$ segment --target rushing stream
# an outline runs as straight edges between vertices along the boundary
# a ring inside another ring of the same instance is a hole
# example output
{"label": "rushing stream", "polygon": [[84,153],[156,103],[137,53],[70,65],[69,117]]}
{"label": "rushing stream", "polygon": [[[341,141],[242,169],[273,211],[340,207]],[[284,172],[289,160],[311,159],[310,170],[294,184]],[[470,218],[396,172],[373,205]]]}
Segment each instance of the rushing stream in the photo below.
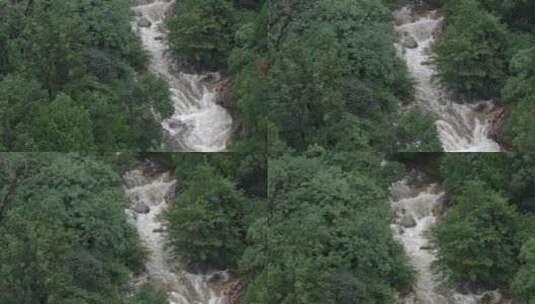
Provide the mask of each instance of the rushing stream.
{"label": "rushing stream", "polygon": [[476,294],[469,293],[463,294],[447,286],[443,277],[432,269],[432,265],[436,260],[436,252],[429,240],[429,230],[439,217],[447,212],[445,193],[440,189],[440,185],[426,181],[424,177],[414,170],[406,178],[393,184],[390,189],[391,193],[391,205],[395,213],[395,220],[391,227],[395,236],[402,244],[409,259],[417,274],[417,279],[413,292],[400,300],[401,304],[458,304],[509,303],[503,299],[499,291],[489,291]]}
{"label": "rushing stream", "polygon": [[151,54],[150,71],[168,83],[174,106],[174,114],[161,122],[164,134],[164,146],[166,150],[192,152],[216,152],[225,150],[230,140],[232,132],[232,119],[229,113],[222,107],[216,103],[217,94],[214,89],[206,85],[203,79],[218,77],[217,74],[198,75],[188,74],[176,71],[175,65],[166,53],[167,47],[163,21],[166,15],[171,9],[175,1],[155,0],[137,0],[138,5],[132,8],[136,15],[136,20],[132,24],[134,30],[140,37],[145,49]]}
{"label": "rushing stream", "polygon": [[133,170],[126,173],[123,177],[127,195],[131,203],[131,209],[126,210],[130,220],[137,229],[141,239],[149,251],[149,258],[146,264],[146,270],[148,278],[155,285],[168,291],[169,304],[226,304],[227,300],[222,288],[216,289],[214,284],[208,283],[216,279],[221,282],[229,281],[228,273],[221,271],[216,271],[205,274],[195,274],[173,267],[170,254],[165,246],[166,240],[165,228],[158,216],[162,213],[171,199],[176,187],[176,180],[172,180],[167,172],[148,177],[140,170]]}
{"label": "rushing stream", "polygon": [[435,10],[419,16],[406,7],[395,13],[397,24],[396,29],[402,37],[400,44],[396,45],[400,55],[406,62],[412,78],[416,81],[415,94],[417,105],[423,110],[433,114],[438,118],[436,124],[444,150],[448,152],[499,152],[501,147],[488,136],[490,125],[485,115],[475,110],[479,105],[475,104],[463,104],[455,102],[447,92],[440,85],[435,76],[434,66],[430,63],[432,57],[429,50],[430,45],[434,42],[436,34],[440,32],[444,18],[438,16]]}

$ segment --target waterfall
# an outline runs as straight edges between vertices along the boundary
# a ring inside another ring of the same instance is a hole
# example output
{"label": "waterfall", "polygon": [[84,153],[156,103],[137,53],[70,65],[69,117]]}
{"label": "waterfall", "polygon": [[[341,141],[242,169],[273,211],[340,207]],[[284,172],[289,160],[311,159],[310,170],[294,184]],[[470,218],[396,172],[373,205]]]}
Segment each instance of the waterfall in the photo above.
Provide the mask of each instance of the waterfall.
{"label": "waterfall", "polygon": [[166,237],[165,228],[159,216],[165,209],[175,190],[176,180],[172,179],[169,173],[162,173],[149,177],[144,174],[142,170],[132,170],[124,174],[123,178],[127,195],[131,204],[131,209],[126,210],[129,220],[136,228],[144,245],[149,251],[149,256],[146,265],[147,278],[155,285],[167,291],[170,304],[227,304],[227,298],[221,287],[217,289],[209,283],[215,278],[224,282],[230,280],[227,271],[215,271],[205,274],[194,274],[171,266],[176,263],[171,260],[171,255],[166,247]]}
{"label": "waterfall", "polygon": [[395,45],[399,54],[406,62],[410,74],[416,83],[415,90],[415,95],[417,106],[426,112],[434,114],[438,118],[436,124],[443,149],[448,152],[500,152],[500,146],[488,137],[490,123],[483,114],[476,111],[477,107],[483,104],[493,107],[492,103],[488,101],[470,104],[463,104],[455,102],[447,91],[442,88],[435,76],[435,68],[431,62],[430,48],[442,26],[443,18],[438,16],[436,10],[414,18],[415,13],[406,7],[394,13],[397,19],[396,31],[402,36],[402,41]]}
{"label": "waterfall", "polygon": [[151,57],[149,69],[154,74],[168,83],[174,108],[174,114],[161,122],[164,136],[164,149],[175,151],[194,152],[216,152],[225,150],[232,134],[232,119],[229,113],[222,107],[216,103],[217,94],[214,89],[205,85],[203,80],[208,77],[220,77],[217,73],[202,75],[197,75],[175,72],[173,60],[166,53],[167,47],[165,27],[163,23],[166,13],[172,9],[175,1],[155,0],[138,0],[138,5],[132,8],[136,16],[135,20],[132,24],[133,29],[140,37],[144,48],[149,52]]}
{"label": "waterfall", "polygon": [[436,251],[429,242],[429,230],[437,221],[437,216],[446,212],[445,194],[439,184],[426,182],[420,173],[414,171],[408,176],[390,186],[391,199],[391,205],[395,215],[395,220],[391,225],[395,238],[401,242],[410,261],[416,272],[416,282],[411,293],[402,298],[399,303],[404,304],[456,304],[511,303],[503,299],[500,291],[489,291],[478,294],[471,293],[463,294],[448,286],[443,276],[432,269],[433,263],[437,260]]}

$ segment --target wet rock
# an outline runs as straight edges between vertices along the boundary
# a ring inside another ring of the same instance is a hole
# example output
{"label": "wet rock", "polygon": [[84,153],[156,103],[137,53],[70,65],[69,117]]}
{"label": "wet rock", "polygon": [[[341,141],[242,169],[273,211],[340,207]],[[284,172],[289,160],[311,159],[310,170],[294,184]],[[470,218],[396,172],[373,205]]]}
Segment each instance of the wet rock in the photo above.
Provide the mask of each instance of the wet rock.
{"label": "wet rock", "polygon": [[422,246],[421,245],[420,250],[430,250],[434,248],[430,245],[428,244],[427,244]]}
{"label": "wet rock", "polygon": [[150,212],[150,208],[145,204],[141,202],[137,202],[133,207],[133,210],[139,213],[145,214]]}
{"label": "wet rock", "polygon": [[503,298],[502,293],[497,290],[495,291],[490,291],[483,293],[479,301],[480,304],[499,304],[502,302]]}
{"label": "wet rock", "polygon": [[210,275],[210,277],[208,279],[208,283],[214,284],[221,283],[227,280],[227,276],[223,275],[223,273],[217,272]]}
{"label": "wet rock", "polygon": [[141,17],[138,21],[138,26],[141,27],[151,27],[152,23],[147,18],[143,17]]}
{"label": "wet rock", "polygon": [[407,228],[415,227],[417,225],[416,221],[412,215],[408,214],[406,214],[401,218],[400,223],[401,226]]}
{"label": "wet rock", "polygon": [[401,41],[401,45],[406,48],[413,49],[418,48],[418,43],[415,38],[407,34],[406,36],[405,34]]}
{"label": "wet rock", "polygon": [[153,229],[153,232],[156,233],[162,233],[166,231],[164,229],[160,227],[160,228]]}

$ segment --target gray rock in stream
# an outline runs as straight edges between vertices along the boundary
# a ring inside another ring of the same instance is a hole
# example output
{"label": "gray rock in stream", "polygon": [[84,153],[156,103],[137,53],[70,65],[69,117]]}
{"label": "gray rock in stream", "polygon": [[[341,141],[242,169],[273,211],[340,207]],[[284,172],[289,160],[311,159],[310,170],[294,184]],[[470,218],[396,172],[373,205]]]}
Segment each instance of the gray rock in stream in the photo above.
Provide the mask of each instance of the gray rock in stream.
{"label": "gray rock in stream", "polygon": [[401,40],[401,45],[406,48],[413,49],[418,48],[418,43],[415,38],[407,34],[408,35],[404,35],[404,36]]}
{"label": "gray rock in stream", "polygon": [[407,228],[415,227],[417,225],[416,221],[412,215],[408,214],[406,214],[401,218],[400,223],[401,226]]}
{"label": "gray rock in stream", "polygon": [[133,210],[139,213],[145,214],[150,212],[150,208],[145,204],[141,202],[137,202],[133,207]]}
{"label": "gray rock in stream", "polygon": [[152,24],[151,21],[144,17],[141,17],[138,21],[138,26],[141,27],[151,27]]}

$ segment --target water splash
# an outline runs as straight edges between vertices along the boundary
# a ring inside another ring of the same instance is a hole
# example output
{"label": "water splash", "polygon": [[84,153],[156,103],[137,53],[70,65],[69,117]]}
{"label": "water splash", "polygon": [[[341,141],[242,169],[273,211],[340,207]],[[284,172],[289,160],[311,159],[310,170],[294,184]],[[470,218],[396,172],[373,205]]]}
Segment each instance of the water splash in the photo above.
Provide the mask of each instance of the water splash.
{"label": "water splash", "polygon": [[488,136],[490,124],[486,117],[474,110],[482,103],[492,106],[490,101],[470,104],[461,104],[452,100],[448,92],[441,87],[435,76],[435,68],[431,63],[430,45],[435,41],[435,37],[441,29],[443,18],[438,16],[435,10],[421,16],[414,18],[414,14],[409,8],[404,8],[396,13],[405,15],[402,19],[402,24],[395,27],[400,36],[411,37],[417,42],[411,47],[403,46],[403,43],[395,44],[399,55],[406,61],[409,72],[416,82],[415,93],[417,104],[422,110],[435,114],[438,118],[436,124],[444,150],[448,152],[499,152],[501,147]]}
{"label": "water splash", "polygon": [[[511,303],[502,299],[502,295],[498,290],[485,292],[478,294],[470,293],[464,294],[447,286],[445,279],[441,274],[433,271],[432,266],[437,259],[435,250],[429,242],[429,230],[437,221],[437,216],[445,211],[445,195],[438,184],[424,182],[421,175],[413,171],[409,176],[391,185],[390,189],[391,197],[391,206],[395,213],[395,221],[391,226],[395,236],[402,244],[409,259],[417,274],[417,280],[412,292],[401,299],[399,303],[404,304],[469,304],[492,303]],[[405,217],[414,219],[403,224]]]}
{"label": "water splash", "polygon": [[[207,152],[216,152],[225,150],[230,140],[232,133],[232,119],[229,113],[222,107],[216,103],[217,94],[213,89],[203,84],[205,77],[219,76],[217,74],[203,75],[197,75],[175,72],[173,62],[166,53],[167,48],[165,28],[163,23],[166,13],[172,9],[175,1],[155,0],[139,1],[140,5],[131,8],[137,16],[132,24],[133,29],[140,37],[143,45],[149,52],[151,56],[149,69],[154,74],[168,83],[174,107],[174,114],[169,118],[161,122],[164,134],[164,148],[176,151]],[[141,20],[147,23],[143,26],[138,25]]]}
{"label": "water splash", "polygon": [[148,248],[150,252],[146,267],[147,274],[151,282],[168,291],[169,304],[225,304],[228,300],[223,291],[215,289],[209,282],[217,275],[218,281],[226,282],[230,279],[227,271],[216,271],[205,274],[194,274],[172,267],[175,263],[171,261],[171,256],[166,247],[166,233],[159,216],[165,209],[176,186],[176,180],[171,179],[169,173],[158,174],[152,177],[145,176],[141,170],[133,170],[125,173],[123,177],[127,195],[131,203],[132,208],[136,209],[136,204],[144,213],[138,213],[131,210],[126,211],[129,217],[129,221],[136,227],[144,245]]}

